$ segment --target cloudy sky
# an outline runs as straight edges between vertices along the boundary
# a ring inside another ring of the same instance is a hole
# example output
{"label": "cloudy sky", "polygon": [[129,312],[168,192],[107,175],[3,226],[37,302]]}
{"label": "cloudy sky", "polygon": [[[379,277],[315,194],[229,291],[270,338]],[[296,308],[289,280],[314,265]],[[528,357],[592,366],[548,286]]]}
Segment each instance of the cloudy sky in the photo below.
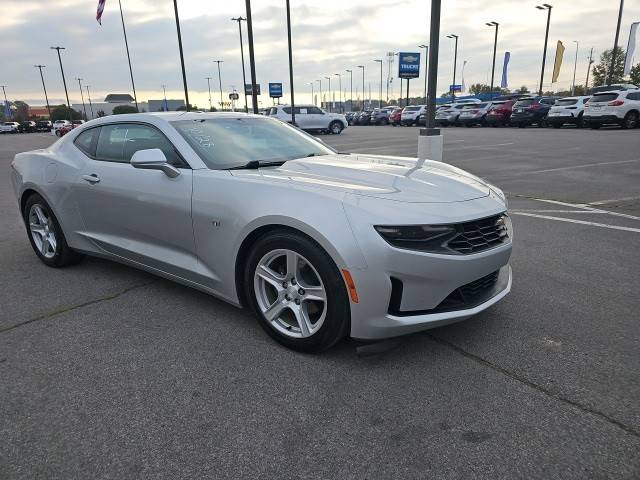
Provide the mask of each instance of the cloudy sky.
{"label": "cloudy sky", "polygon": [[[44,104],[40,80],[35,64],[46,64],[45,77],[51,103],[60,103],[64,96],[56,54],[49,46],[64,45],[63,60],[72,104],[80,101],[76,76],[91,86],[92,96],[99,101],[108,93],[125,93],[131,91],[117,0],[107,0],[101,27],[95,20],[97,0],[0,0],[0,44],[2,48],[0,84],[6,85],[9,99],[22,99],[31,104]],[[323,90],[328,90],[326,76],[332,76],[331,87],[337,91],[338,79],[334,74],[342,73],[343,90],[348,89],[349,77],[346,69],[354,69],[354,88],[361,96],[362,80],[356,65],[365,65],[367,91],[370,83],[375,100],[379,87],[379,66],[373,61],[391,51],[419,51],[417,45],[428,42],[430,1],[424,0],[291,0],[296,98],[298,102],[310,102],[310,83],[322,78]],[[465,84],[489,81],[494,31],[484,23],[492,20],[500,23],[495,82],[499,82],[502,57],[506,50],[511,52],[509,85],[515,88],[525,84],[532,90],[538,81],[547,13],[535,9],[536,0],[443,0],[438,92],[444,92],[451,80],[453,64],[453,41],[443,36],[450,33],[459,34],[458,72],[466,59]],[[242,82],[238,29],[231,17],[245,14],[245,0],[178,0],[190,101],[202,107],[208,107],[207,76],[211,76],[214,102],[219,98],[215,59],[222,59],[222,85],[225,98],[233,85],[240,90]],[[161,84],[166,84],[169,98],[184,98],[172,0],[122,0],[138,96],[142,100],[162,98]],[[619,0],[549,0],[553,4],[545,85],[550,80],[556,41],[561,39],[567,48],[559,80],[552,88],[566,88],[572,83],[575,40],[580,41],[577,68],[577,83],[584,83],[589,49],[594,47],[594,57],[613,45]],[[268,82],[282,82],[288,96],[288,69],[285,0],[252,0],[257,79],[265,93]],[[626,1],[619,44],[626,47],[631,22],[640,20],[640,0]],[[411,95],[420,95],[424,85],[422,78],[411,81]],[[398,97],[399,83],[394,79],[389,97]],[[249,66],[246,29],[243,25],[247,74]],[[265,95],[261,96],[264,106],[272,101]]]}

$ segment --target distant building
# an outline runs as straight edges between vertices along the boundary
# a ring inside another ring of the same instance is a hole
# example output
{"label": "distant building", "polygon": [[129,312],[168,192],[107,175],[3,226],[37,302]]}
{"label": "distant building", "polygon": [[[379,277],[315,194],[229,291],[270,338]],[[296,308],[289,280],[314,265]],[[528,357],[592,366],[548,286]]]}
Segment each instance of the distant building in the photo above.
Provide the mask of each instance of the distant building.
{"label": "distant building", "polygon": [[181,99],[167,99],[166,104],[167,104],[165,109],[165,100],[148,100],[148,112],[172,111],[176,111],[179,107],[185,107],[185,102]]}
{"label": "distant building", "polygon": [[46,106],[30,106],[29,109],[29,117],[37,117],[47,119],[49,118],[49,114],[48,110]]}
{"label": "distant building", "polygon": [[[125,105],[135,107],[134,98],[129,94],[108,94],[105,98],[103,102],[92,102],[92,108],[87,99],[85,99],[84,107],[86,110],[88,119],[97,118],[100,114],[97,112],[102,112],[106,115],[112,115],[114,108],[121,105]],[[138,107],[140,112],[148,111],[148,106],[147,102],[138,102]],[[72,109],[77,111],[83,113],[83,104],[76,103],[71,105]],[[93,115],[92,117],[91,109],[93,109]]]}

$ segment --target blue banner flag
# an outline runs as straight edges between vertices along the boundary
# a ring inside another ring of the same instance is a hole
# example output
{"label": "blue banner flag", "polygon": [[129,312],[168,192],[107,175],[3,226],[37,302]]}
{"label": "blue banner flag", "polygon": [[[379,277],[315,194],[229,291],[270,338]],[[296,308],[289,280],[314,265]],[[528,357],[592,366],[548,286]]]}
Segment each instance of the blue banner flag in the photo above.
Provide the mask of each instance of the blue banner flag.
{"label": "blue banner flag", "polygon": [[508,86],[508,66],[510,59],[510,52],[505,52],[503,67],[501,85],[500,84],[501,88],[507,88]]}
{"label": "blue banner flag", "polygon": [[7,101],[5,101],[4,108],[4,113],[5,117],[11,117],[12,111],[11,113],[10,103]]}
{"label": "blue banner flag", "polygon": [[420,63],[420,52],[413,53],[403,52],[399,52],[399,72],[398,77],[401,78],[407,78],[407,79],[419,77]]}

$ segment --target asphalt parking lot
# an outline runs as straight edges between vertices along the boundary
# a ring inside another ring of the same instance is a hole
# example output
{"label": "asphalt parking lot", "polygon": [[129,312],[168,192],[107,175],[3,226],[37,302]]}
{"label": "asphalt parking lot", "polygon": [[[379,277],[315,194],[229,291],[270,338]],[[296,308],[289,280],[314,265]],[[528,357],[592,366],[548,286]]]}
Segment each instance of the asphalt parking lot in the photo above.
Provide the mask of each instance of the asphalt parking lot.
{"label": "asphalt parking lot", "polygon": [[[374,356],[357,356],[354,342],[346,342],[320,356],[301,355],[282,348],[265,335],[250,314],[194,290],[115,263],[91,258],[68,269],[48,269],[32,253],[12,195],[8,166],[16,152],[48,146],[55,138],[46,134],[0,135],[0,439],[0,478],[341,478],[638,479],[640,468],[640,131],[563,129],[445,128],[445,161],[491,180],[507,192],[515,228],[512,292],[506,299],[470,321],[406,337],[398,348]],[[418,128],[350,127],[340,136],[321,136],[340,151],[401,155],[416,155]]]}

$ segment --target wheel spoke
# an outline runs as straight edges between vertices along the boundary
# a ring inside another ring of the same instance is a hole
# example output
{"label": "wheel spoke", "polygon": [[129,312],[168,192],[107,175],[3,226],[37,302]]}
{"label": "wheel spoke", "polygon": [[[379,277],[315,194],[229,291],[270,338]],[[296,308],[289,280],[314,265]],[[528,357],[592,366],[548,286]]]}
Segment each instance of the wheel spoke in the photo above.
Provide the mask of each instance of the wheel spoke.
{"label": "wheel spoke", "polygon": [[30,222],[30,229],[32,233],[35,233],[41,236],[43,236],[45,231],[44,227],[38,223]]}
{"label": "wheel spoke", "polygon": [[46,256],[46,255],[48,252],[49,247],[49,243],[47,237],[43,235],[42,240],[40,246],[40,250],[42,254]]}
{"label": "wheel spoke", "polygon": [[301,306],[296,305],[294,308],[292,305],[291,309],[295,316],[298,324],[300,328],[302,336],[305,337],[309,336],[312,328],[311,322]]}
{"label": "wheel spoke", "polygon": [[304,286],[305,293],[303,299],[306,301],[319,301],[326,302],[326,294],[322,286]]}
{"label": "wheel spoke", "polygon": [[271,322],[278,318],[286,307],[281,298],[279,296],[273,304],[268,307],[264,312],[265,318],[270,322]]}
{"label": "wheel spoke", "polygon": [[298,255],[294,252],[290,250],[286,252],[286,270],[287,278],[297,278],[298,274]]}
{"label": "wheel spoke", "polygon": [[278,292],[283,289],[282,285],[285,280],[285,277],[280,275],[270,268],[264,265],[259,265],[257,272],[256,272],[259,277],[270,284],[275,287]]}
{"label": "wheel spoke", "polygon": [[53,253],[54,251],[55,253],[57,244],[56,239],[54,235],[50,234],[48,237],[48,243],[50,246]]}
{"label": "wheel spoke", "polygon": [[48,221],[42,209],[39,205],[35,205],[33,208],[36,215],[41,226],[47,225]]}

